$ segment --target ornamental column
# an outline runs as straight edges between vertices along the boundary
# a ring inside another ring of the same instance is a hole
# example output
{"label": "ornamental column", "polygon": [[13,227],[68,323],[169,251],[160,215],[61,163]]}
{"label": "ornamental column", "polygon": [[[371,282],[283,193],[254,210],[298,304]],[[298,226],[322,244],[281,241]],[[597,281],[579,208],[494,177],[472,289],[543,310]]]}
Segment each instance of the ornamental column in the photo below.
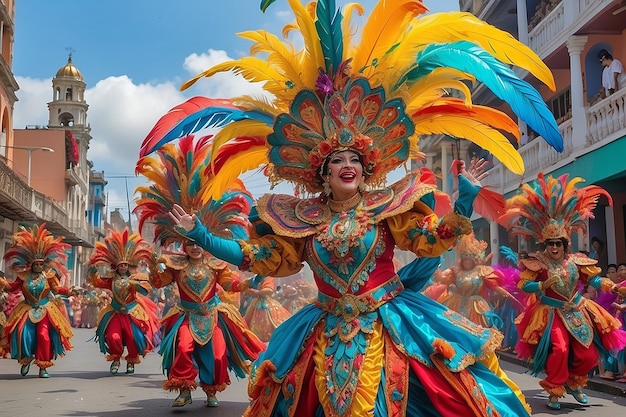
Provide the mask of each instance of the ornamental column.
{"label": "ornamental column", "polygon": [[573,35],[566,42],[570,58],[571,78],[572,121],[572,148],[575,149],[585,146],[588,129],[588,122],[584,103],[583,82],[581,56],[583,50],[588,40],[588,36],[581,36]]}

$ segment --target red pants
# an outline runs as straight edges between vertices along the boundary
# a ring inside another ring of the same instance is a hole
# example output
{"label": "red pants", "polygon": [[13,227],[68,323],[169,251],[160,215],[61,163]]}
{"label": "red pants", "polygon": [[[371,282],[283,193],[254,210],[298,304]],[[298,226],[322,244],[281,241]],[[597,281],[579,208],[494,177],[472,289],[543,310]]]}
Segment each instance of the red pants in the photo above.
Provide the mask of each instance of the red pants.
{"label": "red pants", "polygon": [[[579,377],[584,377],[597,365],[599,356],[598,352],[594,346],[586,347],[574,339],[568,331],[559,316],[555,315],[550,333],[550,337],[551,351],[548,355],[545,368],[546,377],[545,382],[554,387],[559,387],[566,383],[570,376]],[[572,364],[568,363],[571,350],[572,354]]]}
{"label": "red pants", "polygon": [[[218,386],[223,386],[229,384],[230,380],[228,372],[228,362],[226,346],[222,331],[218,326],[215,327],[212,339],[204,346],[197,344],[194,340],[188,326],[188,321],[187,317],[177,332],[176,353],[173,361],[171,370],[169,370],[168,379],[184,381],[190,384],[194,382],[199,373],[201,385]],[[198,368],[194,367],[194,359]]]}
{"label": "red pants", "polygon": [[134,360],[139,356],[138,348],[135,342],[132,329],[130,316],[123,314],[113,314],[105,330],[105,339],[108,346],[109,353],[114,359],[112,360],[118,360],[123,354],[125,345],[127,347],[128,353],[127,359]]}

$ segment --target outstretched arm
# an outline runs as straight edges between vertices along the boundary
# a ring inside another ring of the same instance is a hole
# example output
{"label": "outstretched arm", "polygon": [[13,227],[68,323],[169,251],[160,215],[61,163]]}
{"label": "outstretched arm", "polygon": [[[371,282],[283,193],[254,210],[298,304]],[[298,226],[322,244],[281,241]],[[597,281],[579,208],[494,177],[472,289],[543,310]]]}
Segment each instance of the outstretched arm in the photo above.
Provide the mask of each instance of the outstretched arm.
{"label": "outstretched arm", "polygon": [[244,258],[242,250],[238,242],[218,237],[210,233],[194,214],[189,214],[180,205],[175,205],[169,215],[179,231],[186,236],[191,239],[201,247],[216,257],[237,266],[242,265]]}

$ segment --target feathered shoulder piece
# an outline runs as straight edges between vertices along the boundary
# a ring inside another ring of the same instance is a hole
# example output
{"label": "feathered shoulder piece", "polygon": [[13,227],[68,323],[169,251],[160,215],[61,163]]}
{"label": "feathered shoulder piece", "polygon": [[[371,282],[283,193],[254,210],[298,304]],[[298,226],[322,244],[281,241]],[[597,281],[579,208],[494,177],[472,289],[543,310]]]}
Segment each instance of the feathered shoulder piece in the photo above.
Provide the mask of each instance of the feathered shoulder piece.
{"label": "feathered shoulder piece", "polygon": [[[333,213],[329,205],[320,197],[303,199],[285,194],[267,194],[259,198],[257,208],[260,219],[269,224],[274,232],[280,235],[299,238],[314,234],[319,231],[317,226],[329,222],[332,217]],[[378,221],[408,211],[414,207],[419,200],[436,192],[436,186],[429,184],[430,180],[428,178],[432,173],[428,170],[416,170],[409,173],[403,178],[387,188],[364,193],[356,209],[365,217]]]}
{"label": "feathered shoulder piece", "polygon": [[508,229],[512,234],[535,239],[541,242],[551,239],[570,239],[571,234],[581,231],[586,234],[587,230],[586,220],[594,217],[593,212],[601,195],[606,197],[610,206],[613,198],[603,188],[594,185],[578,188],[576,187],[585,180],[579,177],[568,180],[567,173],[557,178],[539,173],[536,180],[522,185],[521,193],[507,200],[506,214],[500,217],[498,222]]}
{"label": "feathered shoulder piece", "polygon": [[187,239],[177,232],[169,216],[174,204],[181,206],[188,212],[196,214],[211,233],[221,237],[233,239],[246,239],[248,235],[248,222],[247,218],[254,200],[240,181],[236,180],[228,186],[219,199],[211,199],[207,192],[215,178],[207,165],[210,152],[210,137],[208,136],[195,140],[193,136],[186,136],[177,142],[166,144],[153,155],[145,156],[138,161],[136,171],[147,178],[152,183],[147,186],[141,186],[135,191],[141,195],[134,210],[139,218],[139,227],[141,231],[146,222],[154,223],[155,227],[155,239],[166,245],[171,241]]}
{"label": "feathered shoulder piece", "polygon": [[43,261],[46,268],[51,268],[57,271],[61,274],[66,271],[65,263],[67,260],[67,252],[72,246],[62,242],[63,237],[54,237],[45,227],[45,223],[27,228],[21,227],[21,230],[15,233],[13,237],[13,245],[5,252],[4,259],[14,272],[19,273],[30,270],[32,263],[36,261]]}
{"label": "feathered shoulder piece", "polygon": [[[363,13],[363,5],[351,3],[338,10],[334,0],[320,0],[303,5],[299,0],[289,0],[296,21],[284,27],[283,38],[263,30],[241,32],[239,36],[252,42],[249,56],[217,64],[183,84],[183,90],[204,77],[231,71],[251,82],[260,82],[272,99],[243,96],[228,101],[195,97],[169,111],[146,137],[141,147],[140,159],[171,141],[213,126],[218,131],[212,144],[212,170],[222,184],[244,172],[262,167],[271,182],[289,181],[302,193],[317,193],[323,189],[319,172],[326,158],[334,151],[350,149],[360,154],[368,173],[366,183],[373,189],[385,184],[387,174],[410,159],[422,157],[418,145],[420,135],[437,134],[470,140],[493,154],[508,168],[519,175],[524,171],[522,158],[503,133],[519,138],[519,127],[507,114],[491,108],[474,104],[467,84],[478,80],[509,105],[518,118],[523,120],[559,152],[563,150],[563,141],[554,118],[538,91],[529,83],[519,78],[509,65],[527,70],[554,91],[554,79],[548,68],[532,50],[511,36],[468,13],[454,12],[425,15],[428,10],[421,0],[379,0],[358,32],[352,18]],[[288,40],[289,33],[298,31],[303,41],[300,51]],[[213,197],[219,197],[220,186],[211,190]],[[264,0],[261,7],[264,11],[273,1]],[[216,168],[221,154],[221,169]]]}
{"label": "feathered shoulder piece", "polygon": [[125,262],[132,266],[136,266],[142,261],[149,262],[153,254],[152,248],[147,241],[142,238],[139,233],[130,233],[127,227],[123,231],[119,231],[111,229],[107,237],[102,241],[96,242],[94,251],[89,261],[89,265],[98,266],[103,265],[115,270],[118,264]]}

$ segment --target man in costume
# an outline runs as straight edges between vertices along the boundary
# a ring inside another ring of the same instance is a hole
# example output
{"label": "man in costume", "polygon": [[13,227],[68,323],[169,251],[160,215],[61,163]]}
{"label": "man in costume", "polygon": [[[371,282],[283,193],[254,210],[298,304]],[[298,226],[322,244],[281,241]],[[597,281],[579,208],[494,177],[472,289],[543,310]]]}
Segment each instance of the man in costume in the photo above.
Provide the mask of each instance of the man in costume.
{"label": "man in costume", "polygon": [[250,287],[251,280],[241,281],[232,273],[228,264],[206,252],[193,241],[177,233],[168,215],[174,204],[180,204],[199,214],[215,233],[225,238],[248,237],[246,213],[250,211],[250,196],[242,189],[226,193],[222,200],[204,202],[203,193],[211,176],[205,174],[209,148],[207,138],[196,140],[190,135],[176,145],[168,144],[153,157],[146,157],[140,162],[143,172],[153,183],[149,186],[139,187],[140,198],[135,209],[139,216],[141,231],[145,222],[155,223],[155,240],[160,242],[164,250],[160,258],[151,264],[150,281],[155,288],[162,288],[175,283],[179,294],[177,305],[170,308],[162,319],[163,337],[159,352],[162,356],[162,366],[168,380],[163,383],[163,389],[180,392],[171,407],[182,407],[192,402],[191,391],[197,388],[196,377],[200,379],[200,386],[206,395],[206,404],[210,407],[218,406],[217,393],[225,390],[230,383],[229,368],[239,378],[247,377],[251,361],[266,347],[247,326],[234,304],[220,301],[218,287],[230,292],[240,292]]}
{"label": "man in costume", "polygon": [[[524,170],[521,157],[500,130],[519,136],[517,125],[503,113],[471,103],[471,93],[463,80],[481,80],[557,149],[562,151],[562,141],[554,118],[536,90],[510,70],[509,64],[520,65],[554,88],[551,73],[529,48],[465,12],[419,17],[428,10],[419,0],[378,1],[361,34],[355,35],[350,17],[363,8],[354,2],[337,11],[333,0],[319,0],[306,6],[295,0],[289,2],[297,21],[287,28],[302,33],[304,44],[302,51],[262,30],[242,33],[264,57],[247,57],[213,66],[183,85],[183,89],[218,72],[233,70],[251,81],[260,82],[273,97],[271,102],[246,96],[230,100],[194,97],[163,116],[144,140],[139,154],[142,159],[168,142],[208,127],[215,127],[209,171],[215,178],[207,192],[216,199],[243,172],[261,167],[273,185],[285,180],[294,184],[297,196],[270,194],[261,197],[249,218],[254,226],[249,239],[229,240],[215,235],[201,217],[182,206],[175,206],[170,217],[178,229],[217,257],[261,276],[284,277],[300,272],[305,261],[311,268],[319,291],[315,302],[302,308],[273,332],[266,350],[253,365],[249,393],[252,400],[246,416],[498,415],[521,416],[530,413],[522,399],[479,360],[493,353],[503,336],[497,331],[481,327],[416,291],[405,291],[422,279],[431,277],[442,253],[455,245],[459,237],[471,232],[472,201],[481,202],[488,194],[468,180],[464,162],[454,162],[461,191],[454,207],[436,189],[436,176],[426,169],[411,172],[392,186],[386,186],[386,174],[421,155],[417,145],[421,134],[442,134],[477,141],[517,174]],[[404,280],[395,273],[394,249],[410,250],[420,258],[421,275]],[[452,98],[445,89],[457,89],[465,99]],[[273,1],[263,1],[263,9]],[[477,204],[483,208],[498,206]]]}
{"label": "man in costume", "polygon": [[[136,271],[141,262],[148,263],[153,257],[152,247],[137,233],[129,233],[127,228],[122,231],[111,230],[103,242],[97,242],[89,262],[91,266],[88,281],[93,287],[111,290],[112,296],[111,302],[100,311],[96,332],[101,352],[107,355],[106,359],[111,362],[110,373],[114,375],[118,373],[125,346],[127,350],[126,363],[126,374],[134,374],[135,365],[141,362],[140,355],[144,356],[154,348],[155,335],[158,331],[159,327],[155,304],[146,296],[151,290],[147,274]],[[107,271],[101,275],[98,271],[98,265]]]}
{"label": "man in costume", "polygon": [[499,220],[513,234],[541,242],[545,249],[520,260],[520,275],[519,288],[535,296],[530,299],[528,308],[517,320],[519,339],[517,346],[518,357],[532,361],[533,375],[545,371],[546,377],[539,382],[549,395],[548,408],[559,410],[561,406],[559,400],[566,392],[572,395],[578,403],[586,404],[588,400],[582,389],[587,383],[589,373],[598,365],[599,349],[615,353],[623,348],[626,343],[626,333],[621,330],[621,323],[593,300],[583,297],[578,290],[580,282],[602,291],[618,291],[617,285],[609,279],[600,277],[601,269],[596,266],[597,262],[580,253],[570,254],[568,250],[571,243],[570,237],[581,231],[586,232],[586,220],[593,217],[593,211],[600,196],[605,196],[611,205],[611,196],[599,186],[575,187],[584,180],[577,178],[568,181],[567,175],[556,178],[540,174],[536,180],[522,186],[521,192],[507,201],[507,213]]}
{"label": "man in costume", "polygon": [[4,259],[17,276],[15,281],[9,282],[4,278],[0,278],[0,288],[11,293],[21,291],[24,298],[11,313],[4,328],[3,340],[9,341],[12,360],[16,359],[22,366],[20,372],[22,376],[27,376],[33,361],[39,368],[39,378],[49,378],[48,368],[54,365],[53,360],[62,355],[72,348],[70,340],[73,335],[67,315],[63,313],[52,299],[51,295],[69,295],[71,290],[60,286],[59,277],[66,272],[65,263],[70,245],[62,242],[62,237],[55,238],[42,224],[23,229],[14,234],[14,243],[4,255]]}

